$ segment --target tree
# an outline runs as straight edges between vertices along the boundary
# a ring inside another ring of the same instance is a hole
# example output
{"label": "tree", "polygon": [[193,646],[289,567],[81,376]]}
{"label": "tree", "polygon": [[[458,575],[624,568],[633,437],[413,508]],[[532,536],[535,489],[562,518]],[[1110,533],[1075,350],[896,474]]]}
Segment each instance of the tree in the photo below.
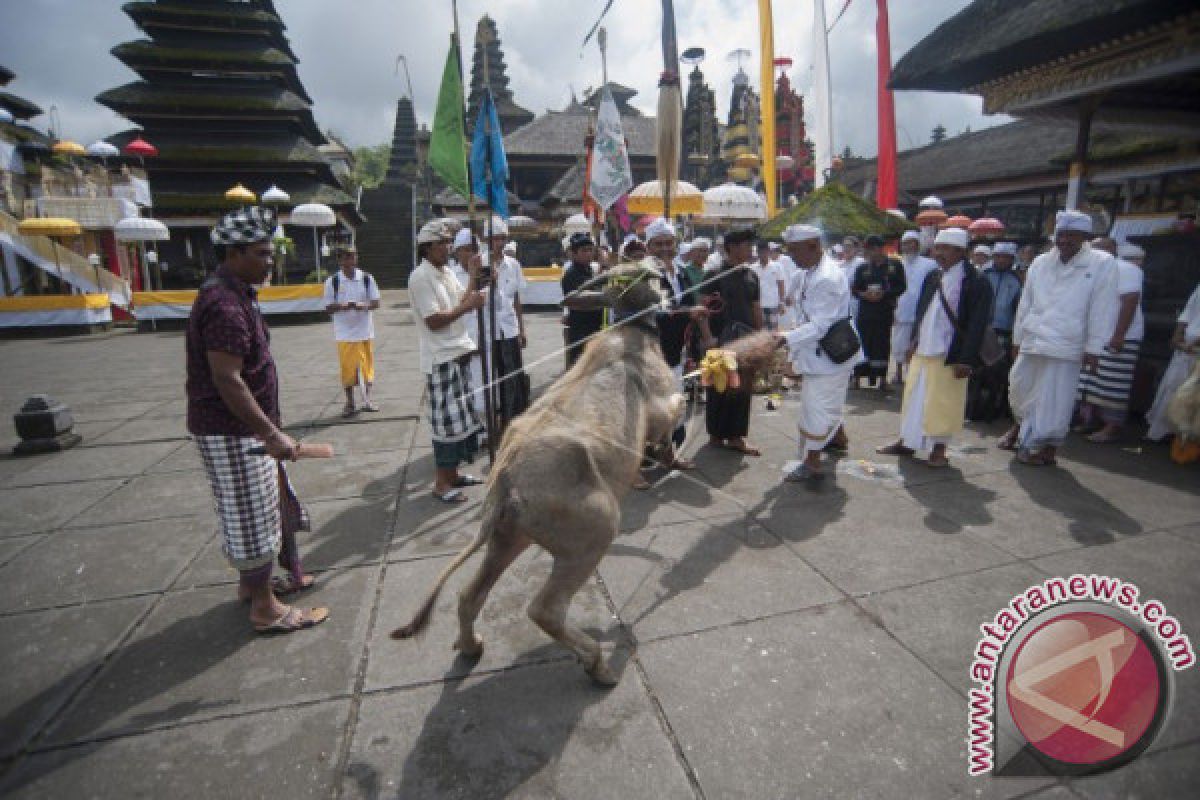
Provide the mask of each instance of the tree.
{"label": "tree", "polygon": [[353,149],[354,165],[350,178],[354,185],[370,189],[379,186],[386,177],[390,156],[391,147],[389,142],[377,145],[360,147]]}
{"label": "tree", "polygon": [[947,133],[945,126],[939,123],[933,130],[931,136],[931,143],[936,144],[946,139]]}

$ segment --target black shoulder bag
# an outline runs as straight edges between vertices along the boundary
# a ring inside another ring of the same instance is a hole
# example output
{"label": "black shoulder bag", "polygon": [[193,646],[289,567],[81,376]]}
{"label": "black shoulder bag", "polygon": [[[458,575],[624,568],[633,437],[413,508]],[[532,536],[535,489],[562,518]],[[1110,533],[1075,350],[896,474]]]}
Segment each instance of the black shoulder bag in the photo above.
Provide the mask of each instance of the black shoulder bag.
{"label": "black shoulder bag", "polygon": [[[979,359],[985,366],[991,367],[1006,357],[1006,350],[1000,342],[993,328],[989,325],[985,327],[979,350]],[[939,299],[952,325],[960,336],[966,337],[960,325],[957,317],[952,310],[943,292],[941,282],[939,278],[937,289]]]}

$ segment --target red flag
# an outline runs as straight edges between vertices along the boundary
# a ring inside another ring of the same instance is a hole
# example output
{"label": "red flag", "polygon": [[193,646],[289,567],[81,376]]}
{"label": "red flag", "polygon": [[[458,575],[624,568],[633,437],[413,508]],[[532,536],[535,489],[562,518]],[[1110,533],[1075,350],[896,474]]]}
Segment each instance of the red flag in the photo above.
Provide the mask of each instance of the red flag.
{"label": "red flag", "polygon": [[885,210],[896,208],[898,195],[896,170],[897,152],[896,128],[893,95],[887,85],[890,79],[891,64],[890,49],[890,37],[887,0],[877,0],[878,13],[876,30],[878,61],[878,96],[877,100],[878,116],[877,207]]}

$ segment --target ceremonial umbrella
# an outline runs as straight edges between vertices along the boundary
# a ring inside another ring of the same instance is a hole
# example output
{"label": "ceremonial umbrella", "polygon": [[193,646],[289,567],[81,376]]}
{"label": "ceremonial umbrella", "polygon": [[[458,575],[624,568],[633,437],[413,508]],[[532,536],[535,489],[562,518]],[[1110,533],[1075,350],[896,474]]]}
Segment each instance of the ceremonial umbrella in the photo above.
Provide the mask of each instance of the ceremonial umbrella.
{"label": "ceremonial umbrella", "polygon": [[155,219],[142,217],[128,217],[117,222],[114,228],[114,234],[117,241],[124,243],[137,243],[141,257],[140,261],[143,267],[143,285],[146,290],[152,289],[149,268],[146,256],[145,247],[145,242],[165,241],[170,238],[170,232],[165,224]]}
{"label": "ceremonial umbrella", "polygon": [[591,224],[585,215],[581,213],[577,213],[567,218],[563,224],[563,231],[564,235],[569,236],[581,232],[591,232]]}
{"label": "ceremonial umbrella", "polygon": [[274,184],[263,192],[261,197],[262,202],[270,206],[280,205],[289,203],[291,199],[289,194]]}
{"label": "ceremonial umbrella", "polygon": [[1006,229],[1004,224],[996,218],[985,217],[977,220],[971,223],[968,228],[968,232],[974,235],[986,238],[996,238],[1004,235]]}
{"label": "ceremonial umbrella", "polygon": [[531,227],[536,225],[536,221],[531,217],[523,215],[514,215],[509,218],[507,222],[510,228],[514,228]]}
{"label": "ceremonial umbrella", "polygon": [[118,148],[107,141],[102,140],[98,140],[87,146],[86,151],[87,155],[98,158],[105,159],[118,156],[120,152]]}
{"label": "ceremonial umbrella", "polygon": [[335,225],[337,221],[335,213],[329,206],[319,203],[306,203],[295,207],[292,211],[290,217],[290,224],[306,227],[311,227],[313,231],[314,257],[318,282],[322,279],[317,229],[321,227],[329,227]]}
{"label": "ceremonial umbrella", "polygon": [[244,205],[248,204],[252,204],[257,201],[257,197],[253,192],[246,188],[241,183],[237,183],[236,185],[225,192],[224,196],[226,200]]}
{"label": "ceremonial umbrella", "polygon": [[944,205],[942,200],[936,196],[930,195],[921,200],[919,204],[919,209],[934,209],[939,210],[943,209]]}
{"label": "ceremonial umbrella", "polygon": [[125,145],[124,152],[130,155],[134,155],[140,158],[151,157],[157,156],[159,151],[156,147],[138,136]]}
{"label": "ceremonial umbrella", "polygon": [[14,120],[13,114],[6,109],[0,107],[0,123],[6,123],[11,124]]}
{"label": "ceremonial umbrella", "polygon": [[703,192],[703,215],[706,219],[723,220],[749,220],[759,221],[767,219],[767,207],[762,197],[752,189],[732,183],[727,183],[722,185],[708,189]]}
{"label": "ceremonial umbrella", "polygon": [[[38,235],[53,238],[64,238],[82,235],[82,229],[78,222],[70,218],[58,217],[44,217],[42,218],[27,218],[19,223],[18,232],[23,235]],[[65,289],[66,285],[58,255],[57,247],[53,247],[57,276]]]}
{"label": "ceremonial umbrella", "polygon": [[962,214],[948,217],[940,226],[942,229],[955,228],[968,229],[972,222],[971,218]]}
{"label": "ceremonial umbrella", "polygon": [[52,145],[52,151],[56,154],[70,156],[83,156],[87,154],[86,149],[78,143],[70,140],[61,140]]}
{"label": "ceremonial umbrella", "polygon": [[916,216],[915,221],[919,226],[926,227],[936,227],[947,221],[949,217],[944,211],[935,208],[931,208],[922,211]]}
{"label": "ceremonial umbrella", "polygon": [[[628,195],[627,210],[634,214],[651,214],[662,215],[664,211],[664,199],[663,182],[655,179],[636,186]],[[681,215],[700,215],[704,213],[704,201],[703,194],[696,186],[684,181],[676,181],[670,188],[671,213]]]}

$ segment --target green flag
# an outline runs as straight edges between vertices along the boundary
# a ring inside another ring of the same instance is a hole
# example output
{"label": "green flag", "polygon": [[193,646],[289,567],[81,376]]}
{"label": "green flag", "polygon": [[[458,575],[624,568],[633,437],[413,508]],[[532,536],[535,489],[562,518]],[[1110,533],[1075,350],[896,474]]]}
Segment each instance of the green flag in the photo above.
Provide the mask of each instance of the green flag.
{"label": "green flag", "polygon": [[464,99],[459,69],[457,46],[452,35],[450,50],[447,57],[438,97],[428,156],[429,167],[464,198],[470,197],[467,173],[467,147],[464,124]]}

